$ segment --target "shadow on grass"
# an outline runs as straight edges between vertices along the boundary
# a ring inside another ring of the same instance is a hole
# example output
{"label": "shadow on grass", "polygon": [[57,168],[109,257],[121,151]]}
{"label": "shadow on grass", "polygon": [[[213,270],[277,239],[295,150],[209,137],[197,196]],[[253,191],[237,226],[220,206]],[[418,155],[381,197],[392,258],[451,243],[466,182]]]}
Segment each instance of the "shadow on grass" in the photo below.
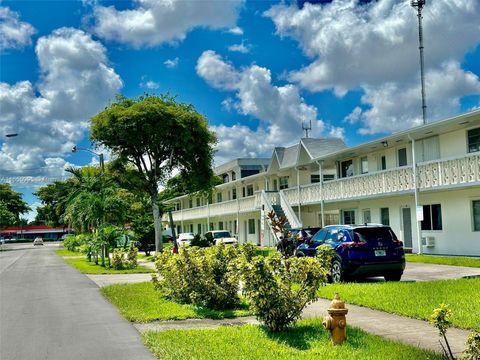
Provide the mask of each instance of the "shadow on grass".
{"label": "shadow on grass", "polygon": [[294,325],[283,331],[277,332],[270,332],[264,325],[261,328],[268,338],[281,344],[289,346],[289,347],[304,351],[309,350],[312,346],[314,342],[322,341],[329,341],[329,334],[324,329],[320,323],[316,324],[300,324]]}
{"label": "shadow on grass", "polygon": [[[200,307],[194,307],[194,311],[199,317],[204,318],[208,318],[218,320],[218,319],[231,318],[242,316],[237,313],[237,311],[243,311],[247,313],[249,309],[248,303],[243,302],[232,309],[227,309],[217,310],[208,308]],[[245,314],[246,317],[249,314]]]}

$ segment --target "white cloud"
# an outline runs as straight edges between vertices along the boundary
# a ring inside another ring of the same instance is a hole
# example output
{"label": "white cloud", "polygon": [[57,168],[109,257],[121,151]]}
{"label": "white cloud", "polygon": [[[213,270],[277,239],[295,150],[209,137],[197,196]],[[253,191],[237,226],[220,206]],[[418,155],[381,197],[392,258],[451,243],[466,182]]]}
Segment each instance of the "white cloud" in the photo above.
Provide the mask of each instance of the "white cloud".
{"label": "white cloud", "polygon": [[[419,80],[405,83],[392,82],[377,86],[365,86],[365,93],[362,97],[362,103],[371,106],[368,110],[359,113],[355,110],[349,115],[361,119],[363,127],[358,130],[362,134],[386,133],[419,125],[423,122],[421,114],[421,100]],[[427,117],[430,121],[439,119],[454,115],[458,110],[461,96],[473,94],[480,94],[480,80],[478,76],[470,72],[466,72],[460,68],[460,64],[454,61],[443,63],[439,69],[431,70],[426,73]]]}
{"label": "white cloud", "polygon": [[250,46],[246,45],[243,42],[239,44],[235,44],[228,47],[228,50],[234,52],[244,53],[248,53],[250,50]]}
{"label": "white cloud", "polygon": [[237,26],[236,27],[230,28],[227,32],[234,35],[243,35],[244,33],[243,29]]}
{"label": "white cloud", "polygon": [[0,7],[0,51],[3,51],[7,49],[14,48],[12,49],[21,48],[31,45],[31,37],[36,31],[32,25],[28,23],[20,21],[20,18],[18,13],[11,10],[7,7]]}
{"label": "white cloud", "polygon": [[[197,62],[197,74],[214,87],[221,90],[235,92],[236,101],[230,98],[223,102],[223,106],[231,109],[235,108],[241,114],[255,117],[261,121],[260,125],[254,132],[247,126],[236,125],[232,127],[221,126],[215,127],[220,141],[218,146],[220,158],[256,155],[269,156],[274,146],[283,145],[289,145],[297,141],[302,135],[302,122],[312,120],[312,137],[319,136],[324,129],[324,122],[317,118],[317,107],[307,104],[300,94],[299,90],[295,85],[289,84],[278,86],[272,84],[271,74],[269,69],[255,65],[238,70],[230,63],[226,61],[213,51],[208,50],[201,55]],[[237,146],[240,142],[243,146]]]}
{"label": "white cloud", "polygon": [[345,130],[343,127],[339,127],[331,126],[329,130],[329,136],[335,138],[339,138],[343,140],[345,137]]}
{"label": "white cloud", "polygon": [[71,151],[72,146],[83,138],[88,125],[88,119],[110,102],[122,86],[122,81],[113,68],[109,67],[105,48],[98,42],[82,31],[70,28],[62,28],[54,31],[51,35],[40,38],[36,46],[36,52],[40,68],[40,77],[36,87],[29,81],[22,81],[15,84],[0,83],[0,106],[2,113],[0,120],[0,134],[18,132],[18,137],[6,139],[0,146],[0,175],[23,175],[32,173],[30,169],[39,169],[34,175],[63,175],[63,168],[67,163],[62,158]]}
{"label": "white cloud", "polygon": [[344,118],[344,122],[346,122],[350,124],[354,124],[358,122],[362,113],[362,109],[358,106],[354,108],[354,109],[349,115]]}
{"label": "white cloud", "polygon": [[95,22],[94,27],[95,33],[101,38],[131,45],[135,47],[154,46],[183,40],[188,32],[198,27],[203,27],[213,29],[234,28],[243,0],[215,1],[195,1],[173,0],[166,1],[150,0],[136,0],[134,9],[118,10],[114,7],[95,6],[94,11]]}
{"label": "white cloud", "polygon": [[151,90],[155,90],[159,88],[160,86],[160,84],[152,80],[149,80],[145,77],[147,76],[142,76],[141,81],[139,85],[142,89],[143,88]]}
{"label": "white cloud", "polygon": [[[349,89],[361,86],[365,83],[372,85],[393,81],[399,81],[418,73],[418,35],[416,14],[409,1],[386,0],[359,5],[356,0],[336,0],[331,3],[322,5],[306,3],[301,10],[295,5],[275,5],[264,14],[273,20],[279,35],[292,37],[298,41],[305,54],[314,60],[311,64],[290,74],[291,80],[298,82],[304,87],[314,91],[334,89],[337,95],[343,95]],[[453,2],[449,0],[438,0],[427,3],[424,9],[424,30],[426,61],[428,67],[438,66],[448,59],[462,59],[466,51],[473,48],[480,40],[480,2],[470,0],[460,0]]]}
{"label": "white cloud", "polygon": [[179,62],[179,58],[177,57],[173,58],[175,59],[167,59],[163,64],[168,68],[175,68],[177,67]]}

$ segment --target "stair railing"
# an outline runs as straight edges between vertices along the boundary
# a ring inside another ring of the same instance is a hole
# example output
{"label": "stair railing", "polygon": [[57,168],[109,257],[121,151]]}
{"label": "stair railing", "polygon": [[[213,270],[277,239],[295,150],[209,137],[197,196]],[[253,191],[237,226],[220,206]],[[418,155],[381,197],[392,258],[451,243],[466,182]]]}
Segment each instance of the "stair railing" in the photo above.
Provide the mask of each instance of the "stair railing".
{"label": "stair railing", "polygon": [[279,193],[280,197],[280,205],[285,214],[286,217],[292,228],[301,228],[302,224],[294,212],[291,206],[283,192],[283,190],[282,189]]}
{"label": "stair railing", "polygon": [[[265,215],[271,212],[271,211],[275,212],[269,198],[264,190],[262,190],[261,195],[262,203]],[[271,233],[278,244],[279,238],[277,234],[273,229],[270,222],[267,217],[267,223]]]}

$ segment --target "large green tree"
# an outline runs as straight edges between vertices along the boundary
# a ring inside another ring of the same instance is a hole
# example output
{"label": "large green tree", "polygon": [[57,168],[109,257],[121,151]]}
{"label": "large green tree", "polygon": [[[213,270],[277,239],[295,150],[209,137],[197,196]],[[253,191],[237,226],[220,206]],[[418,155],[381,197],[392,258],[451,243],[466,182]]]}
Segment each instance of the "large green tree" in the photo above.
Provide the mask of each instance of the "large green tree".
{"label": "large green tree", "polygon": [[91,139],[95,144],[107,147],[119,158],[132,164],[138,172],[144,189],[150,195],[155,229],[156,251],[163,251],[161,224],[161,217],[158,194],[159,190],[159,184],[166,182],[174,170],[178,170],[186,180],[189,188],[200,189],[210,187],[212,177],[213,146],[216,141],[215,134],[209,130],[206,119],[194,109],[192,105],[177,102],[172,96],[159,96],[144,95],[134,99],[129,99],[121,96],[117,97],[115,102],[91,119]]}
{"label": "large green tree", "polygon": [[13,190],[10,184],[5,183],[0,185],[0,210],[3,215],[1,220],[2,226],[8,226],[17,224],[20,220],[20,215],[25,213],[31,210],[27,203],[22,199],[22,194]]}
{"label": "large green tree", "polygon": [[42,204],[41,206],[37,208],[37,215],[35,219],[35,223],[45,223],[54,227],[59,226],[65,223],[63,217],[65,213],[69,196],[75,191],[78,184],[74,179],[68,179],[64,181],[56,181],[41,187],[38,191],[34,193],[40,200]]}

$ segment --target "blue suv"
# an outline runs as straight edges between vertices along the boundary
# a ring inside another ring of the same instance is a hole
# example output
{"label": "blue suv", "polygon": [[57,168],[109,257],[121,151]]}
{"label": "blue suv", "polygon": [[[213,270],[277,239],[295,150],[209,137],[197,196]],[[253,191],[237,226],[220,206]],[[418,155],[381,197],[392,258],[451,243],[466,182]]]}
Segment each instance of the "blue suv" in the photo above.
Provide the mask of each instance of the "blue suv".
{"label": "blue suv", "polygon": [[389,226],[379,225],[331,225],[323,228],[314,235],[309,242],[300,244],[295,251],[295,256],[316,256],[317,248],[322,245],[328,245],[336,251],[332,264],[330,280],[336,283],[348,278],[382,276],[388,281],[400,281],[405,267],[405,255],[402,242],[398,240],[394,232]]}

